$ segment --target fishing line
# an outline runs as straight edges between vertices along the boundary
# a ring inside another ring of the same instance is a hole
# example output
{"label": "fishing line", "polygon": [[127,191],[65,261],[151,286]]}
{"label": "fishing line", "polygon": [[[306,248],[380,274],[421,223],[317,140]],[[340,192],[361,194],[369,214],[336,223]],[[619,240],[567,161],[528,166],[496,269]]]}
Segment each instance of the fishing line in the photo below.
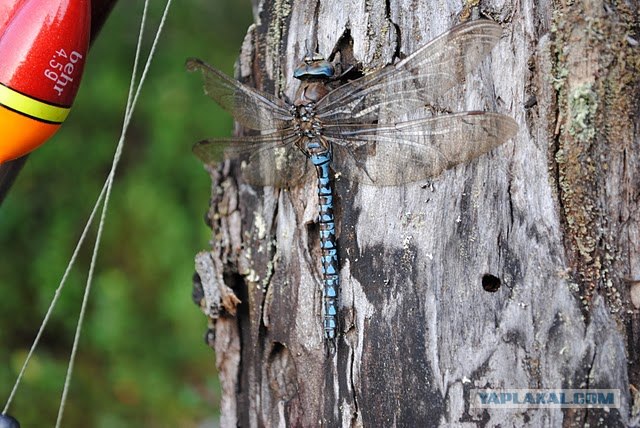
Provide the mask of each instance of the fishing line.
{"label": "fishing line", "polygon": [[167,1],[143,70],[137,87],[135,83],[147,14],[149,0],[145,0],[137,43],[131,79],[124,117],[123,124],[109,174],[95,203],[57,289],[51,302],[28,354],[18,376],[3,410],[2,415],[6,414],[14,397],[31,358],[37,346],[77,257],[100,206],[102,206],[102,210],[92,254],[86,285],[71,352],[56,423],[56,428],[60,427],[72,375],[83,323],[94,274],[98,251],[103,231],[115,174],[122,152],[128,127],[157,46],[158,41],[165,23],[172,0]]}

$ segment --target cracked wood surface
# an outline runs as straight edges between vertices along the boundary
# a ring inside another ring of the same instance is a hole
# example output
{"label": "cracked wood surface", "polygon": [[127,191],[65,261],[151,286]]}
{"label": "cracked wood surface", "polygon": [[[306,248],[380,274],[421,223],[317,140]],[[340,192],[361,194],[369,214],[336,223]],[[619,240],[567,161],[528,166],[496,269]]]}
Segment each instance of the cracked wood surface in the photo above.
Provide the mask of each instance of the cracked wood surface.
{"label": "cracked wood surface", "polygon": [[[521,127],[515,139],[476,160],[448,171],[430,181],[397,187],[377,188],[336,180],[336,215],[341,266],[340,335],[335,354],[328,356],[323,345],[321,321],[321,284],[315,179],[289,190],[249,187],[238,178],[239,166],[228,163],[209,169],[213,179],[210,219],[213,229],[211,253],[199,255],[198,272],[203,286],[221,289],[200,301],[207,314],[217,313],[212,339],[223,389],[221,426],[416,426],[457,424],[503,426],[613,426],[637,423],[629,384],[638,385],[638,309],[631,304],[629,286],[640,278],[638,258],[638,132],[637,81],[624,74],[639,64],[632,33],[615,34],[619,50],[606,69],[620,85],[613,89],[601,81],[604,45],[585,56],[583,43],[607,43],[595,36],[583,41],[592,29],[628,29],[634,15],[600,2],[579,2],[553,10],[550,2],[452,2],[374,1],[335,2],[264,1],[254,6],[255,21],[243,44],[236,78],[256,88],[291,99],[297,86],[291,76],[297,62],[311,46],[326,55],[341,47],[343,57],[354,61],[364,72],[395,62],[467,17],[481,14],[503,24],[504,37],[466,84],[448,93],[441,103],[452,111],[487,110],[512,115]],[[526,409],[499,410],[470,408],[468,395],[473,388],[588,388],[620,388],[623,406],[618,410]],[[575,162],[600,162],[573,151],[590,146],[614,160],[594,178]],[[629,119],[606,118],[612,96],[624,91],[631,97],[615,111]],[[572,217],[586,200],[571,190],[579,190],[595,208],[578,228]],[[228,294],[231,289],[240,301],[235,316],[213,297]],[[501,281],[496,292],[484,291],[482,277]],[[606,251],[579,244],[593,238],[606,245]],[[608,12],[594,28],[589,16]],[[622,147],[608,153],[608,141],[617,141]],[[594,266],[584,254],[607,261]],[[575,62],[588,65],[576,71]]]}

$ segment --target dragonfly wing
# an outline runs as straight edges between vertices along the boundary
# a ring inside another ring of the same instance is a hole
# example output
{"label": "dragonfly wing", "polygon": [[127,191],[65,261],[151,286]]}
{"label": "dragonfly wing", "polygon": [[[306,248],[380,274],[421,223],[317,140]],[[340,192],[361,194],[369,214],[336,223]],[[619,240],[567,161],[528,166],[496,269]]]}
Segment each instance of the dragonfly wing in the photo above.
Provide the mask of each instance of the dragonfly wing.
{"label": "dragonfly wing", "polygon": [[202,61],[192,58],[187,60],[186,66],[189,71],[199,70],[203,73],[205,93],[214,100],[223,108],[234,116],[235,120],[245,127],[254,130],[272,130],[284,128],[291,123],[292,117],[283,101],[271,95],[256,90],[240,83]]}
{"label": "dragonfly wing", "polygon": [[238,137],[204,140],[195,144],[193,148],[194,153],[204,162],[208,164],[218,162],[223,158],[240,160],[243,178],[249,183],[258,186],[273,186],[283,188],[290,188],[301,182],[302,178],[310,168],[307,159],[294,143],[297,137],[292,134],[283,135],[282,131],[277,131],[268,134],[244,137]]}
{"label": "dragonfly wing", "polygon": [[515,121],[510,117],[496,113],[474,112],[466,112],[454,114],[423,118],[389,125],[367,124],[347,124],[327,126],[324,130],[324,134],[333,144],[334,155],[333,166],[335,171],[355,181],[378,186],[395,185],[416,181],[435,176],[456,165],[478,157],[510,139],[517,133],[518,127]]}
{"label": "dragonfly wing", "polygon": [[324,122],[354,121],[359,122],[371,122],[386,114],[400,115],[425,106],[457,84],[463,82],[465,78],[488,54],[500,38],[502,31],[500,25],[488,20],[475,20],[455,27],[425,45],[395,65],[391,65],[340,86],[325,96],[317,105],[317,117]]}

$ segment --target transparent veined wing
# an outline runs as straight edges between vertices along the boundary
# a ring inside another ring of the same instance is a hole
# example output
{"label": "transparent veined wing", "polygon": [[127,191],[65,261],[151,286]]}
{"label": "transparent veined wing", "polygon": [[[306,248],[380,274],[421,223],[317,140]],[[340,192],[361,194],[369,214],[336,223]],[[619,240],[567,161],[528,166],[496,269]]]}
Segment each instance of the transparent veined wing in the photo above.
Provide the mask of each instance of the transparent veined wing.
{"label": "transparent veined wing", "polygon": [[457,84],[463,82],[465,78],[488,54],[500,38],[502,31],[500,25],[488,20],[476,20],[457,26],[428,43],[395,65],[391,65],[340,86],[325,96],[316,106],[317,117],[325,123],[353,122],[369,123],[389,115],[397,116],[425,106]]}
{"label": "transparent veined wing", "polygon": [[342,124],[325,126],[324,136],[333,143],[334,156],[332,165],[335,171],[350,180],[377,186],[398,185],[435,176],[456,165],[473,159],[487,152],[510,139],[517,133],[518,127],[515,121],[510,117],[496,113],[482,112],[466,112],[418,119],[394,124],[383,125],[377,124]]}
{"label": "transparent veined wing", "polygon": [[206,164],[218,162],[223,158],[236,159],[240,161],[243,178],[250,184],[258,186],[273,186],[281,188],[291,188],[302,182],[304,175],[312,169],[306,157],[295,144],[298,137],[287,129],[273,132],[268,134],[252,136],[223,138],[204,140],[195,144],[193,148],[194,153]]}
{"label": "transparent veined wing", "polygon": [[273,130],[285,128],[291,123],[292,117],[285,103],[278,98],[251,88],[233,79],[199,59],[192,58],[187,60],[186,66],[189,71],[199,70],[203,73],[205,93],[232,115],[244,127],[255,130]]}

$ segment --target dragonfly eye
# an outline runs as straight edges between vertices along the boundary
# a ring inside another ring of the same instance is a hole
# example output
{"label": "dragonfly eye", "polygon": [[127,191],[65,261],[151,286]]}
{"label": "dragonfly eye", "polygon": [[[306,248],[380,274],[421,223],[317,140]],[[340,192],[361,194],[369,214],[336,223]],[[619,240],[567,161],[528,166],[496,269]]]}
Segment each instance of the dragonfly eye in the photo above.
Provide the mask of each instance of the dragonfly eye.
{"label": "dragonfly eye", "polygon": [[302,80],[310,78],[331,78],[334,76],[335,72],[333,65],[324,59],[317,59],[305,57],[303,61],[294,71],[294,77]]}

